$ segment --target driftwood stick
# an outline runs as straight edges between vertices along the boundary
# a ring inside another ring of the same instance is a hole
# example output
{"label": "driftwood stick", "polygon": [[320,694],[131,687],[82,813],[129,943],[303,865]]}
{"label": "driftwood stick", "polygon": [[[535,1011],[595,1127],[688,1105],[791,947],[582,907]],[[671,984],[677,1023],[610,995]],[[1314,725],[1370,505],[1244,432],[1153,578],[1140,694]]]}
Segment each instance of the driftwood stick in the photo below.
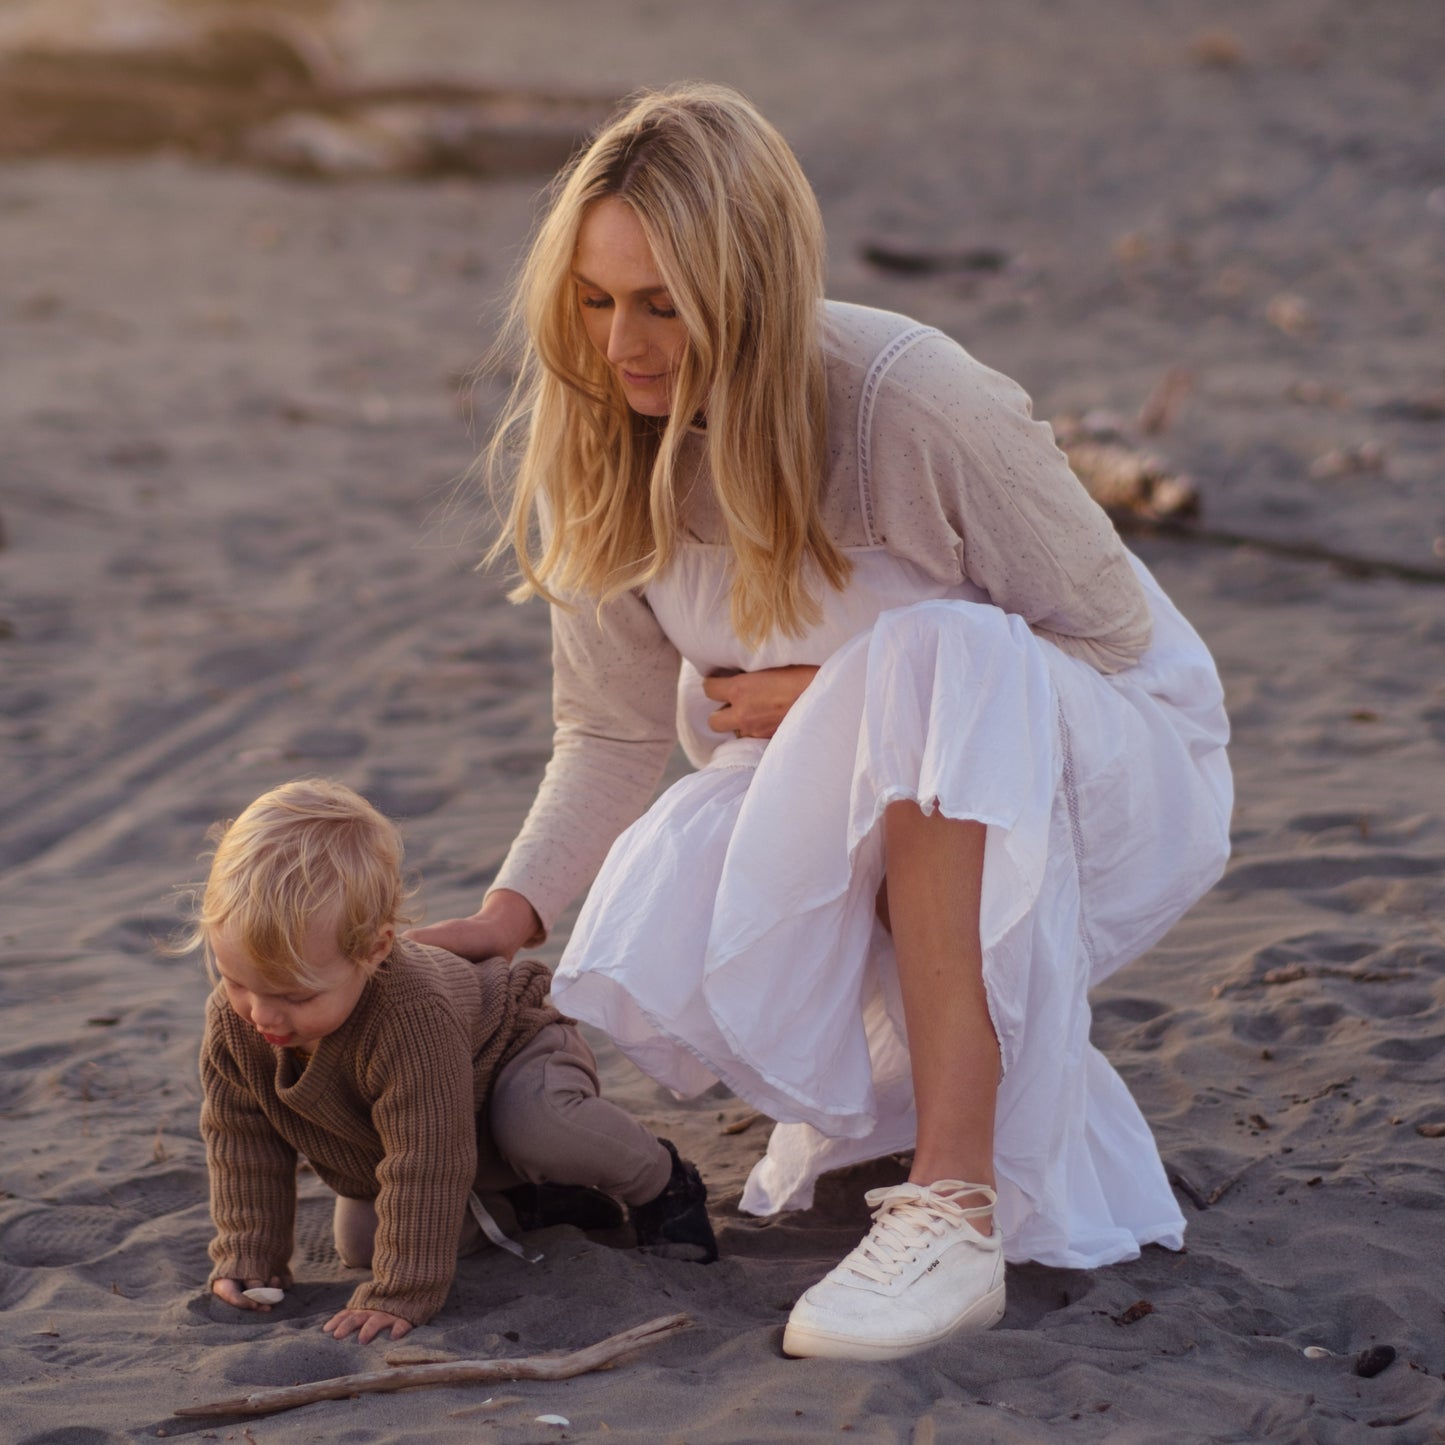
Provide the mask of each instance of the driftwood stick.
{"label": "driftwood stick", "polygon": [[623,1355],[662,1340],[688,1327],[692,1320],[684,1313],[658,1318],[584,1348],[559,1355],[505,1359],[472,1359],[398,1367],[343,1376],[292,1386],[257,1389],[243,1396],[174,1410],[176,1418],[271,1414],[322,1400],[346,1398],[364,1393],[387,1392],[422,1386],[528,1379],[555,1380],[569,1378],[607,1365]]}

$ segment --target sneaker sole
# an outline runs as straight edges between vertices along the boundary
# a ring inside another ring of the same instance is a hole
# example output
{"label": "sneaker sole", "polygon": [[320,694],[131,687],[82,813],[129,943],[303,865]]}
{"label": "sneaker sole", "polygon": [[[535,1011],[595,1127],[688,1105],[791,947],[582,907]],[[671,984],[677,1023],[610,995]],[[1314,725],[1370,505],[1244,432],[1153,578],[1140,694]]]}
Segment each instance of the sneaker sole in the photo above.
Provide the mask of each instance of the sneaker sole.
{"label": "sneaker sole", "polygon": [[930,1348],[957,1334],[987,1331],[999,1323],[1005,1312],[1005,1287],[1002,1283],[975,1303],[962,1317],[942,1330],[926,1336],[917,1336],[891,1342],[849,1336],[789,1322],[784,1331],[782,1349],[784,1354],[796,1358],[823,1358],[862,1361],[885,1361],[903,1358]]}

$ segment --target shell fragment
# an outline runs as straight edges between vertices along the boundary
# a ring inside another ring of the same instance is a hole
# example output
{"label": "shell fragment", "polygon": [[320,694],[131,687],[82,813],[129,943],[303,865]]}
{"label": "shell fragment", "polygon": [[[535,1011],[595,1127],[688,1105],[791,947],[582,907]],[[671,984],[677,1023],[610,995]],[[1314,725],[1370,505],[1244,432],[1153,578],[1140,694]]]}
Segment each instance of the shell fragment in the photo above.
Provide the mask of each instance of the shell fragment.
{"label": "shell fragment", "polygon": [[269,1287],[253,1287],[243,1291],[245,1297],[259,1304],[273,1305],[281,1303],[285,1297],[285,1290]]}

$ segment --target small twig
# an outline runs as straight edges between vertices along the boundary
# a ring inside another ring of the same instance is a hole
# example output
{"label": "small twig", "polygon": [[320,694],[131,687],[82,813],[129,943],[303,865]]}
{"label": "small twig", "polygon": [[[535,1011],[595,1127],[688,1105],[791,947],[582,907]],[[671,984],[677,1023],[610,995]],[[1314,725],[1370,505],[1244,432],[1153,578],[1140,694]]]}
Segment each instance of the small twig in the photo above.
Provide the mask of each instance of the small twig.
{"label": "small twig", "polygon": [[1403,1424],[1415,1419],[1432,1407],[1432,1402],[1428,1402],[1415,1409],[1402,1414],[1378,1417],[1366,1421],[1368,1428],[1386,1428]]}
{"label": "small twig", "polygon": [[1168,1173],[1168,1181],[1189,1199],[1192,1204],[1201,1211],[1208,1208],[1208,1202],[1202,1194],[1183,1173],[1176,1169],[1170,1169]]}
{"label": "small twig", "polygon": [[1314,1093],[1304,1096],[1296,1095],[1286,1096],[1287,1102],[1294,1105],[1306,1104],[1347,1088],[1355,1082],[1355,1076],[1351,1075],[1344,1079],[1332,1082],[1319,1089]]}
{"label": "small twig", "polygon": [[1418,975],[1415,969],[1386,969],[1322,965],[1311,968],[1304,965],[1288,965],[1273,969],[1256,978],[1230,981],[1216,986],[1212,992],[1215,998],[1250,989],[1285,985],[1308,979],[1341,979],[1357,983],[1393,983],[1411,980]]}
{"label": "small twig", "polygon": [[752,1111],[724,1125],[720,1132],[724,1135],[733,1136],[745,1132],[765,1116],[759,1112]]}
{"label": "small twig", "polygon": [[1247,1173],[1270,1156],[1263,1156],[1247,1163],[1215,1187],[1209,1194],[1205,1195],[1177,1167],[1169,1167],[1167,1171],[1168,1182],[1176,1188],[1198,1209],[1203,1211],[1218,1203]]}
{"label": "small twig", "polygon": [[261,1415],[275,1413],[318,1401],[425,1386],[523,1379],[559,1380],[604,1367],[624,1354],[655,1343],[690,1326],[691,1320],[685,1313],[658,1318],[584,1348],[560,1355],[509,1359],[476,1359],[398,1367],[343,1376],[292,1386],[259,1389],[243,1396],[174,1410],[175,1417],[187,1418],[234,1415]]}
{"label": "small twig", "polygon": [[1263,1156],[1247,1163],[1218,1185],[1208,1196],[1206,1202],[1208,1206],[1213,1206],[1249,1172],[1264,1160]]}

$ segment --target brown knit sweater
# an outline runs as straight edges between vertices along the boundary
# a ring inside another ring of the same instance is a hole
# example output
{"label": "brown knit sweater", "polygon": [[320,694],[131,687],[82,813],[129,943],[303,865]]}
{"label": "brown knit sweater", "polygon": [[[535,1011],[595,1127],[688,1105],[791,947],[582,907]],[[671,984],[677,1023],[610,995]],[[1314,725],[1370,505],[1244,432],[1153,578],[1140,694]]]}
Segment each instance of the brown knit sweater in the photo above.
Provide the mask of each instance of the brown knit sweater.
{"label": "brown knit sweater", "polygon": [[539,961],[470,963],[442,950],[402,939],[370,980],[351,1015],[304,1066],[292,1051],[272,1046],[230,1009],[219,986],[209,999],[200,1062],[204,1098],[200,1123],[207,1150],[214,1238],[212,1278],[291,1278],[298,1152],[339,1195],[374,1201],[378,1216],[372,1280],[353,1291],[350,1308],[382,1310],[421,1325],[443,1304],[454,1276],[459,1231],[478,1164],[477,1115],[485,1108],[496,1071],[548,1024],[561,1017],[548,1001],[550,973]]}

